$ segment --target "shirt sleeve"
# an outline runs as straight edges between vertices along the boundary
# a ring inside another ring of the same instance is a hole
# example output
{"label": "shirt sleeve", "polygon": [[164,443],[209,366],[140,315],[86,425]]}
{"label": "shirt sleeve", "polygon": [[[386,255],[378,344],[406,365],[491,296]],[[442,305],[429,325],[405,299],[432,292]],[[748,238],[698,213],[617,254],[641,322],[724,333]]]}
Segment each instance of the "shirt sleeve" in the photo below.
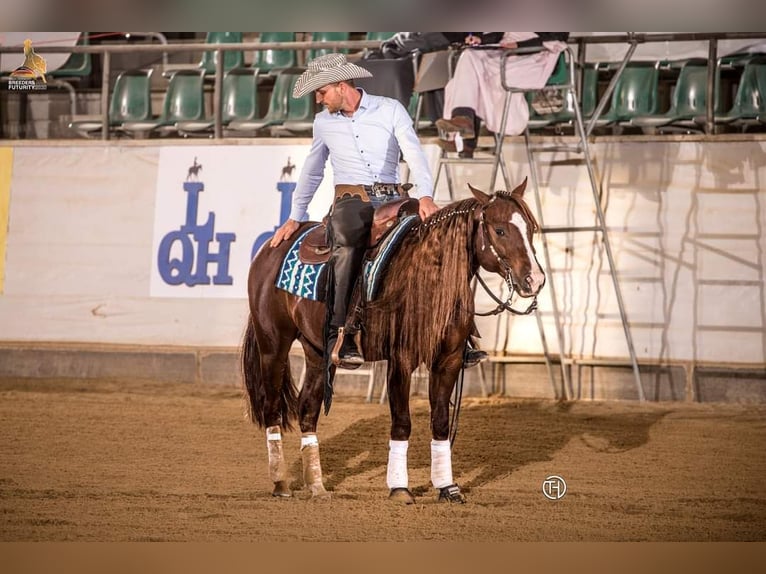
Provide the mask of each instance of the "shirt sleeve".
{"label": "shirt sleeve", "polygon": [[395,101],[394,108],[394,123],[395,135],[403,156],[410,169],[410,182],[416,186],[416,190],[411,190],[410,196],[415,198],[428,197],[433,197],[433,181],[430,168],[427,159],[414,129],[412,119],[399,101]]}
{"label": "shirt sleeve", "polygon": [[308,219],[307,208],[323,179],[325,167],[329,154],[329,150],[317,132],[315,123],[315,130],[311,148],[299,177],[292,199],[292,203],[289,218],[298,221],[304,221]]}

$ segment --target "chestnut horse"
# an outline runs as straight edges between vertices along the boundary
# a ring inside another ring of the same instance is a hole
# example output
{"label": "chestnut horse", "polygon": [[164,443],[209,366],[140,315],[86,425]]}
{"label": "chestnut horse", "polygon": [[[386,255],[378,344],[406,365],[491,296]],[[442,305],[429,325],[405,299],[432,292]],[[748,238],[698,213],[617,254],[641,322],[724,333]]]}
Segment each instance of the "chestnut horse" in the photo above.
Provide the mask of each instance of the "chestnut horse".
{"label": "chestnut horse", "polygon": [[[407,450],[411,427],[409,404],[411,374],[422,363],[429,369],[429,397],[431,412],[431,480],[442,501],[465,502],[465,498],[453,480],[449,437],[450,399],[462,366],[464,348],[473,323],[474,303],[471,281],[480,268],[500,275],[521,297],[536,297],[546,278],[534,255],[533,236],[538,226],[523,198],[526,180],[510,193],[502,190],[490,195],[469,186],[474,197],[449,204],[407,233],[387,270],[377,298],[364,304],[364,332],[362,347],[366,361],[388,360],[387,383],[391,420],[387,482],[391,499],[406,503],[414,502],[407,478]],[[275,286],[280,266],[291,244],[306,226],[302,226],[292,239],[272,248],[266,245],[255,256],[251,264],[248,287],[250,313],[242,349],[242,363],[249,418],[266,430],[270,479],[274,482],[273,496],[290,496],[281,437],[282,430],[290,430],[296,418],[300,427],[303,478],[313,497],[329,497],[323,485],[316,429],[324,397],[326,368],[323,356],[323,333],[326,314],[323,302],[299,298]],[[302,344],[306,365],[304,384],[298,393],[289,366],[290,348],[296,339]]]}

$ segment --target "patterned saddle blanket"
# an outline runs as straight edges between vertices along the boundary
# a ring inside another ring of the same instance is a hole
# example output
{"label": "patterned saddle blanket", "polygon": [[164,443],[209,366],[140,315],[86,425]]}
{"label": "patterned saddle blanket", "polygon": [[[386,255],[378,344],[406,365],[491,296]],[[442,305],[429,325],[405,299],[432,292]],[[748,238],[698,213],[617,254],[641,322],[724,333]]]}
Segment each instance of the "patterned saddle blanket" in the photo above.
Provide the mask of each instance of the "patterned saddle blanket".
{"label": "patterned saddle blanket", "polygon": [[[314,257],[310,263],[301,259],[301,246],[312,235],[316,236],[318,230],[324,226],[316,224],[305,229],[291,247],[283,260],[276,282],[277,287],[299,297],[317,301],[324,301],[326,297],[327,260],[329,253],[318,263]],[[368,253],[363,264],[362,275],[364,297],[366,301],[373,301],[378,293],[387,267],[406,233],[421,221],[416,212],[400,214],[397,221]]]}

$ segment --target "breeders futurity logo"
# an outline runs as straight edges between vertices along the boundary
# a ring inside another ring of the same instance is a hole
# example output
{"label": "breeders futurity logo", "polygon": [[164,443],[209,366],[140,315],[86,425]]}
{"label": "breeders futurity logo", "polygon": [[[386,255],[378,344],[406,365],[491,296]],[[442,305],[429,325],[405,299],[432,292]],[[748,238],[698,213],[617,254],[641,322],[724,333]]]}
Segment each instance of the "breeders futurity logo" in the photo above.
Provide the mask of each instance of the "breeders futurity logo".
{"label": "breeders futurity logo", "polygon": [[45,59],[35,53],[32,47],[32,43],[30,39],[24,40],[24,51],[25,59],[23,64],[12,72],[8,81],[8,89],[18,91],[44,90],[47,89],[47,82],[45,76],[47,69],[47,64]]}

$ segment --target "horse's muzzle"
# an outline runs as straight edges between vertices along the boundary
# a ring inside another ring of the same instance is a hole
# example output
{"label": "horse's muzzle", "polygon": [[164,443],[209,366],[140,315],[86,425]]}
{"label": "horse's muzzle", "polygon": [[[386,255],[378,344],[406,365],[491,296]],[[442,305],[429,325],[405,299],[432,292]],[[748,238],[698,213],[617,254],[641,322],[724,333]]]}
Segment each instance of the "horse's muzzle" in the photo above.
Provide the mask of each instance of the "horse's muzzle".
{"label": "horse's muzzle", "polygon": [[537,295],[545,284],[546,279],[545,274],[540,271],[533,271],[525,276],[517,288],[521,296],[526,297],[531,297]]}

